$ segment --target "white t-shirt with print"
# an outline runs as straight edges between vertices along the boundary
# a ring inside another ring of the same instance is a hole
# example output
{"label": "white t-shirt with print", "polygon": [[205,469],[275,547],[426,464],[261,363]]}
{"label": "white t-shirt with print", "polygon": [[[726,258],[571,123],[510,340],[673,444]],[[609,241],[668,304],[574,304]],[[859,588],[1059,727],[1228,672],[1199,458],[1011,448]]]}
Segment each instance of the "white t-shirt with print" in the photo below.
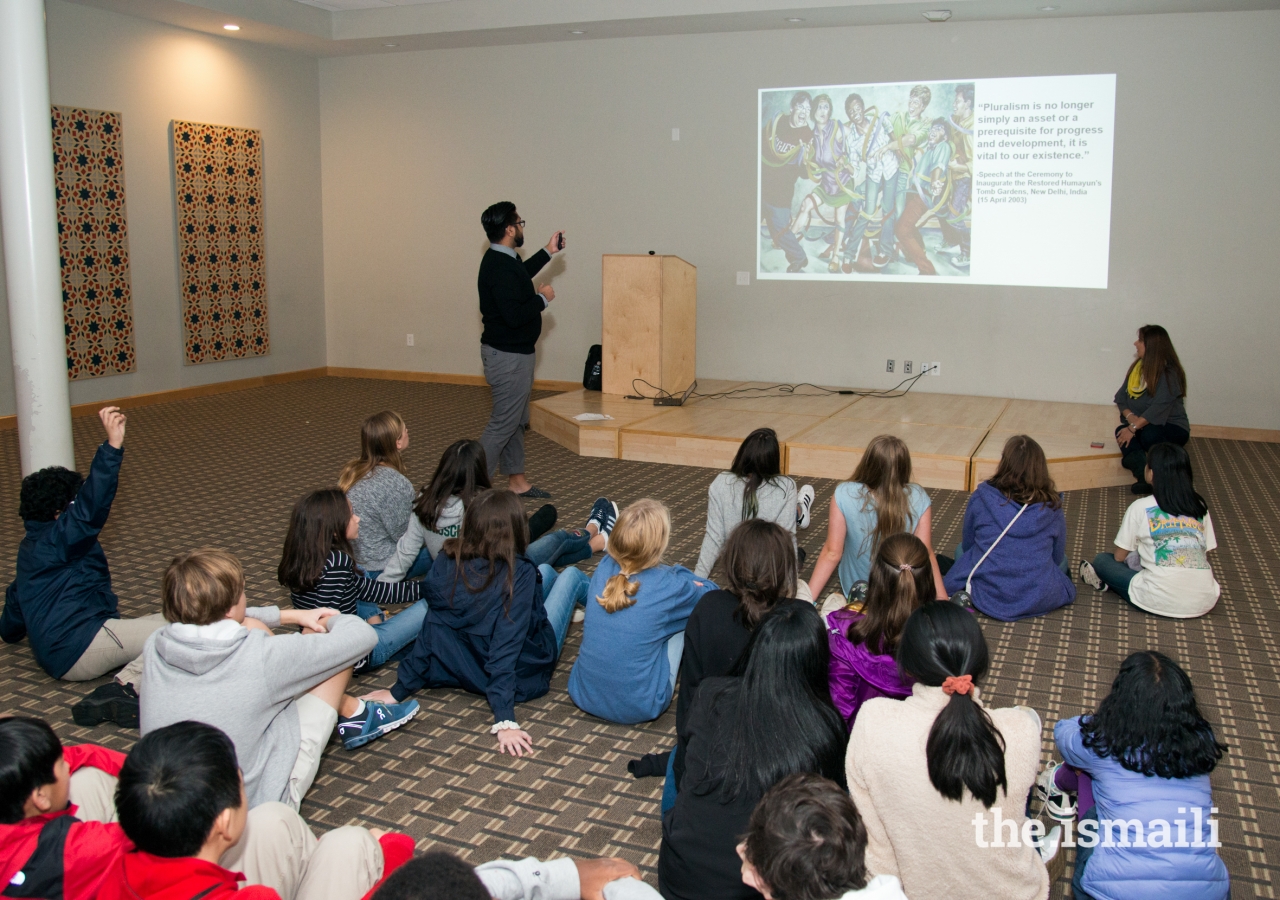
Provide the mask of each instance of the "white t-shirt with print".
{"label": "white t-shirt with print", "polygon": [[1129,585],[1130,598],[1135,605],[1151,613],[1176,618],[1190,618],[1204,615],[1214,607],[1220,595],[1220,587],[1216,581],[1206,555],[1217,546],[1209,513],[1199,520],[1186,516],[1175,516],[1161,510],[1153,495],[1133,502],[1127,509],[1115,540],[1116,547],[1138,553],[1142,567]]}

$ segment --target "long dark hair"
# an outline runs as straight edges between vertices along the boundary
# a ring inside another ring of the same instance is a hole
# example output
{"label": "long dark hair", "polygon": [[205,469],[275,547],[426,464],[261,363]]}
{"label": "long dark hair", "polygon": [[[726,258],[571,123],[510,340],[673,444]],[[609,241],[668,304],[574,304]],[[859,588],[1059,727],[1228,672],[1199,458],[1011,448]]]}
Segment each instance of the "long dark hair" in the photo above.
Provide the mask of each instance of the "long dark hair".
{"label": "long dark hair", "polygon": [[415,501],[414,512],[424,527],[434,532],[439,518],[451,497],[458,496],[465,506],[480,492],[492,488],[488,473],[485,451],[479,441],[464,439],[455,442],[444,451],[430,482],[421,488]]}
{"label": "long dark hair", "polygon": [[776,523],[754,518],[742,522],[734,528],[724,546],[722,559],[726,572],[726,590],[737,598],[739,604],[734,613],[734,618],[749,630],[754,629],[762,617],[784,599],[794,598],[797,588],[797,559],[792,537]]}
{"label": "long dark hair", "polygon": [[[529,542],[527,522],[519,498],[511,491],[490,489],[481,493],[466,507],[459,537],[445,540],[441,551],[455,562],[455,574],[451,602],[459,580],[463,581],[466,591],[474,593],[485,591],[504,568],[506,573],[507,609],[514,596],[514,578],[516,558],[524,554]],[[482,583],[473,585],[465,570],[465,564],[474,560],[484,560],[485,576]]]}
{"label": "long dark hair", "polygon": [[292,512],[277,573],[279,583],[296,593],[304,593],[314,588],[322,576],[329,553],[335,549],[353,558],[354,552],[347,536],[347,528],[352,516],[351,506],[344,492],[337,487],[314,491],[296,502]]}
{"label": "long dark hair", "polygon": [[1061,499],[1049,471],[1046,457],[1042,447],[1031,436],[1020,434],[1010,437],[1005,443],[996,472],[987,482],[1009,500],[1019,504],[1043,504],[1052,510],[1061,507]]}
{"label": "long dark hair", "polygon": [[[935,720],[927,738],[926,752],[930,782],[944,797],[961,802],[965,787],[988,809],[997,801],[998,789],[1008,790],[1004,753],[1006,744],[985,710],[978,704],[971,693],[954,692]],[[926,686],[941,687],[948,677],[970,676],[976,686],[989,668],[988,649],[980,627],[971,613],[949,602],[927,602],[910,617],[903,631],[896,657],[901,670]]]}
{"label": "long dark hair", "polygon": [[731,473],[744,481],[744,493],[741,515],[744,520],[756,517],[758,513],[757,489],[764,483],[781,476],[781,452],[776,432],[770,427],[755,429],[740,444],[730,467]]}
{"label": "long dark hair", "polygon": [[1208,508],[1204,499],[1194,490],[1193,473],[1189,455],[1183,447],[1170,443],[1162,443],[1154,446],[1147,452],[1147,465],[1152,469],[1152,490],[1159,508],[1170,515],[1190,517],[1199,520],[1207,514]]}
{"label": "long dark hair", "polygon": [[730,802],[741,795],[759,797],[782,777],[798,772],[815,772],[844,784],[844,754],[847,738],[843,720],[832,704],[828,682],[829,647],[823,620],[810,604],[785,604],[764,616],[731,674],[739,676],[719,691],[733,693],[734,711],[728,715],[729,727],[717,735],[717,755],[724,759],[726,776],[720,787],[720,802]]}
{"label": "long dark hair", "polygon": [[896,651],[904,626],[916,609],[936,596],[936,586],[927,549],[920,539],[911,534],[899,533],[888,538],[881,544],[872,561],[866,600],[863,606],[863,617],[850,625],[847,637],[853,644],[866,644],[872,653],[889,654]]}
{"label": "long dark hair", "polygon": [[[1148,391],[1154,394],[1162,377],[1168,372],[1174,373],[1178,382],[1179,397],[1186,397],[1187,385],[1185,372],[1167,331],[1162,326],[1148,324],[1141,327],[1137,333],[1145,346],[1141,361],[1144,382]],[[1136,359],[1129,371],[1139,363]]]}
{"label": "long dark hair", "polygon": [[1083,718],[1080,727],[1083,745],[1102,757],[1111,757],[1124,768],[1143,775],[1174,779],[1193,777],[1211,772],[1228,747],[1216,740],[1212,727],[1199,712],[1190,678],[1176,662],[1158,651],[1139,651],[1128,656],[1121,665],[1107,697],[1103,699],[1096,714]]}

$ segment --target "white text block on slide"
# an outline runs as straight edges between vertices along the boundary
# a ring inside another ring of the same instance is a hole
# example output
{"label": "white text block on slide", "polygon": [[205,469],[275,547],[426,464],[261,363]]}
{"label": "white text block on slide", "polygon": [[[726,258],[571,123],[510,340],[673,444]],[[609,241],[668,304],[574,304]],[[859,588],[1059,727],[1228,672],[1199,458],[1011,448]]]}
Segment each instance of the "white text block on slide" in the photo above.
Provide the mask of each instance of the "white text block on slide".
{"label": "white text block on slide", "polygon": [[783,88],[759,90],[757,278],[767,280],[899,281],[1088,288],[1107,288],[1116,75],[1101,74]]}

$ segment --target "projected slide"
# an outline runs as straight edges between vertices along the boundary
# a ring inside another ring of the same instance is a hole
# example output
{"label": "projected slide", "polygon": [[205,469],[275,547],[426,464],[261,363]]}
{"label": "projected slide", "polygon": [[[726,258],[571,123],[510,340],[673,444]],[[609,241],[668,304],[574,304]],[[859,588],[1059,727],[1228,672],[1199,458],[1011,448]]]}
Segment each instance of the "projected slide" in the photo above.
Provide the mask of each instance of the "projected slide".
{"label": "projected slide", "polygon": [[765,89],[759,92],[759,129],[757,278],[778,280],[889,281],[1107,288],[1116,78],[1114,74]]}

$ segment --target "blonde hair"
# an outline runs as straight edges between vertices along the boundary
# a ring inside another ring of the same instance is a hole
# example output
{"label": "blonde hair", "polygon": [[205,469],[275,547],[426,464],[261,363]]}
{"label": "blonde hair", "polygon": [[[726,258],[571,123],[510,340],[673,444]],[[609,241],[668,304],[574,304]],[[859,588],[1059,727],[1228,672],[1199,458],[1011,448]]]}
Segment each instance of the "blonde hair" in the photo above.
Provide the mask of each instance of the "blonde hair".
{"label": "blonde hair", "polygon": [[883,541],[891,535],[908,531],[910,511],[909,488],[912,473],[911,458],[906,444],[899,438],[893,435],[882,434],[872,438],[852,476],[852,481],[863,484],[866,489],[863,504],[864,511],[876,513],[876,523],[871,533],[864,538],[863,550],[874,555]]}
{"label": "blonde hair", "polygon": [[659,501],[651,499],[641,499],[623,509],[609,537],[608,552],[619,564],[620,572],[607,580],[603,594],[596,599],[607,612],[612,613],[634,605],[639,583],[630,581],[630,576],[658,565],[668,545],[670,537],[670,515],[667,507]]}
{"label": "blonde hair", "polygon": [[208,548],[191,551],[174,557],[165,571],[162,582],[162,612],[167,622],[200,625],[212,624],[224,618],[237,603],[244,592],[245,580],[242,566],[236,557],[228,551]]}
{"label": "blonde hair", "polygon": [[338,482],[340,488],[345,492],[362,480],[381,465],[387,465],[402,474],[406,474],[397,443],[406,430],[405,422],[399,414],[393,411],[385,411],[370,416],[364,421],[361,431],[361,451],[359,457],[347,463],[341,471]]}

